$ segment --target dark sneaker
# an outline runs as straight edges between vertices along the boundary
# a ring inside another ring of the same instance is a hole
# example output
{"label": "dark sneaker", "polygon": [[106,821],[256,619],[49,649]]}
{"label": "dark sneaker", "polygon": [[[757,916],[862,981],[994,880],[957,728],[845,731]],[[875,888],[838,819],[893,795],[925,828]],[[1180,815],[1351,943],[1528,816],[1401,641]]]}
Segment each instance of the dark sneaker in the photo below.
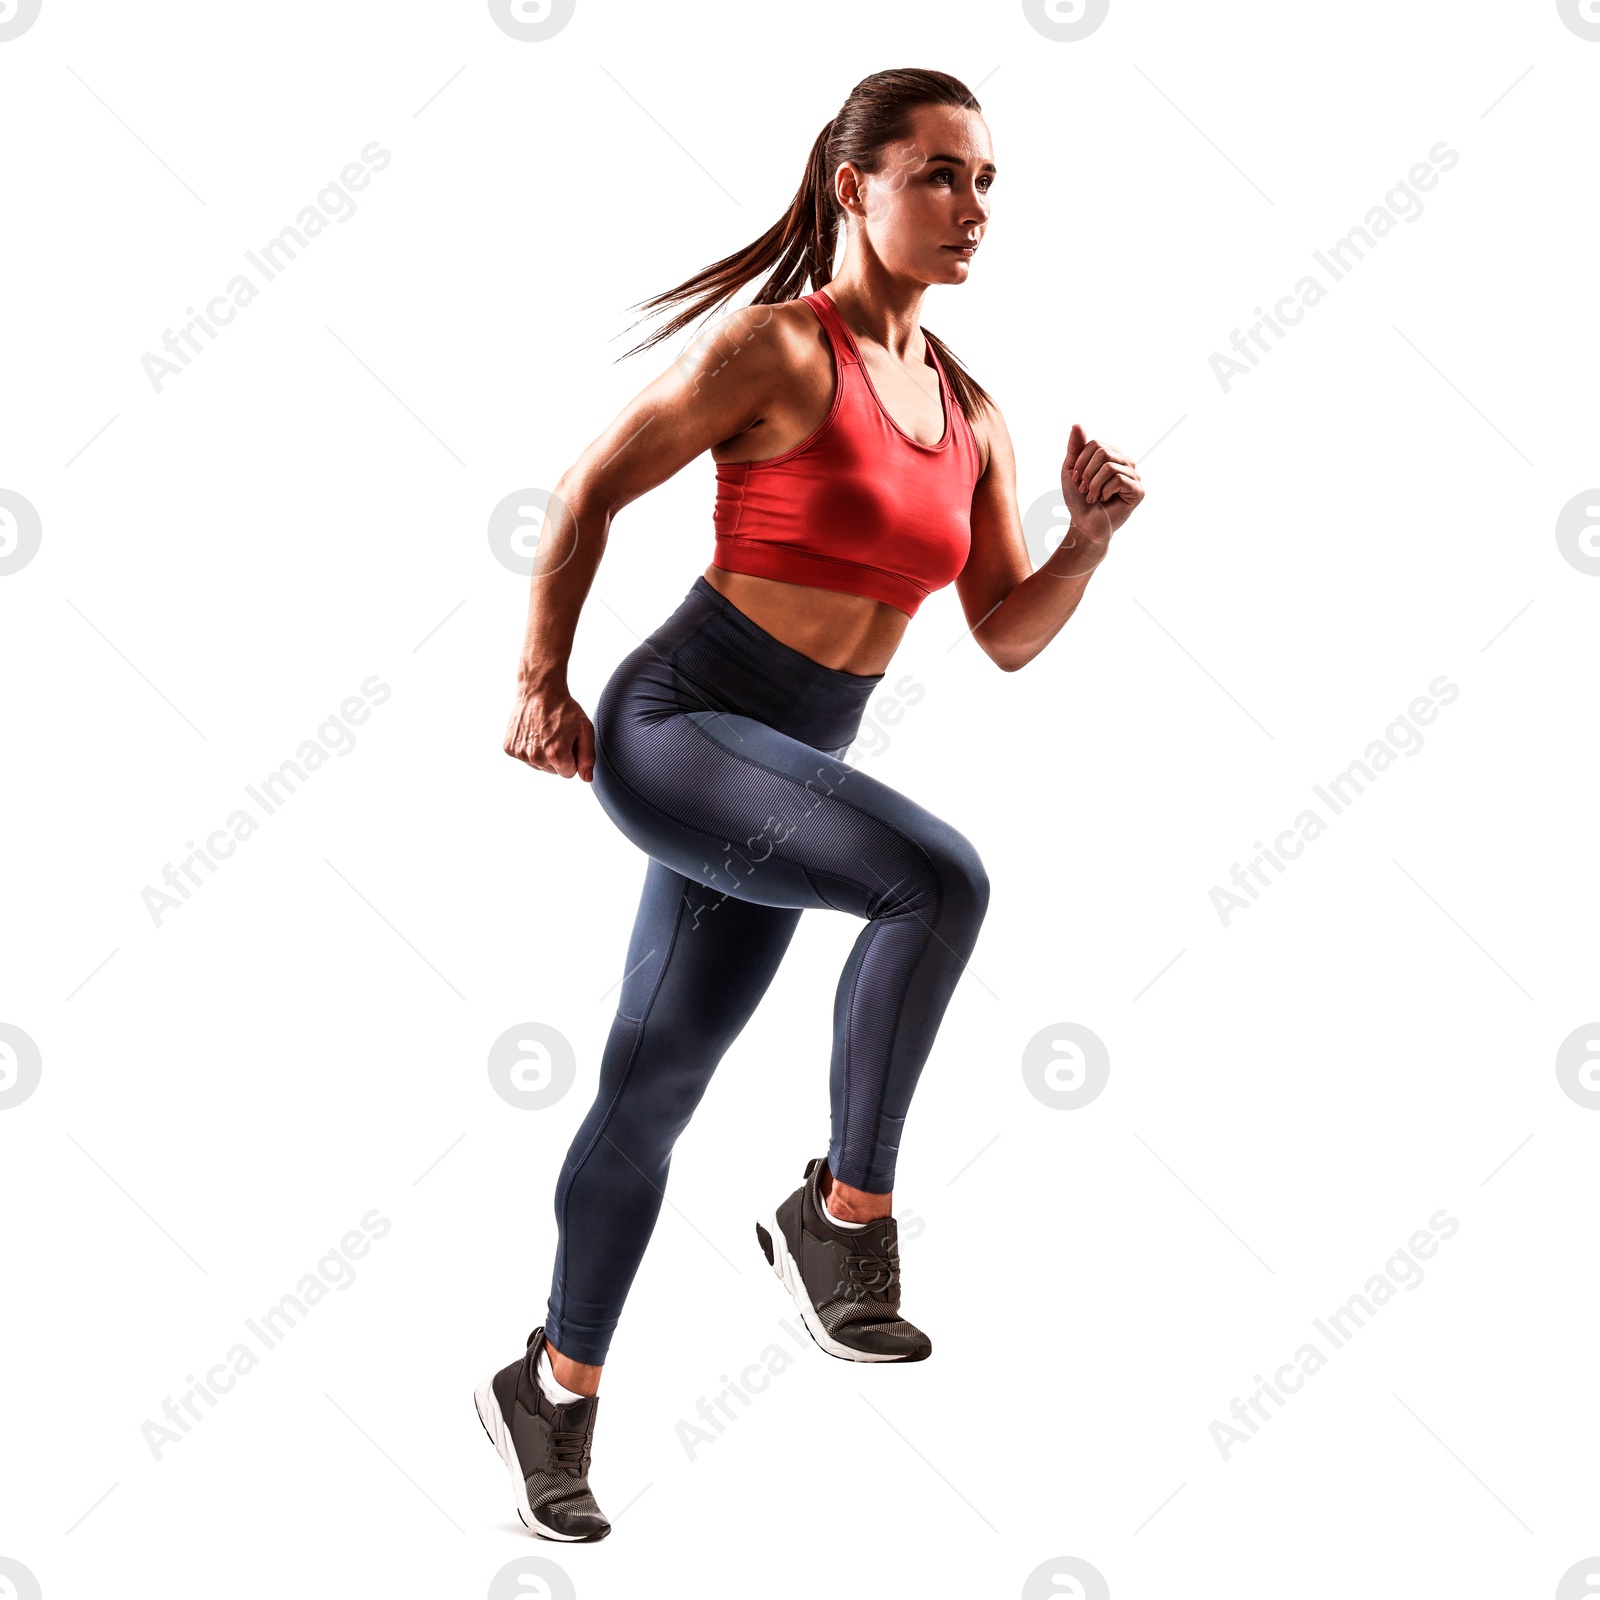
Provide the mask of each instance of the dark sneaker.
{"label": "dark sneaker", "polygon": [[897,1226],[893,1217],[880,1218],[859,1229],[841,1228],[825,1215],[818,1186],[824,1157],[808,1161],[803,1186],[756,1224],[757,1238],[768,1261],[797,1304],[809,1333],[822,1350],[841,1359],[863,1362],[901,1362],[925,1359],[933,1348],[927,1335],[898,1316],[900,1296]]}
{"label": "dark sneaker", "polygon": [[587,1477],[598,1396],[558,1405],[549,1400],[537,1384],[536,1367],[545,1343],[542,1325],[531,1332],[524,1357],[485,1380],[475,1392],[476,1410],[485,1430],[509,1470],[515,1484],[518,1516],[537,1536],[569,1542],[591,1542],[607,1536],[611,1527],[590,1493]]}

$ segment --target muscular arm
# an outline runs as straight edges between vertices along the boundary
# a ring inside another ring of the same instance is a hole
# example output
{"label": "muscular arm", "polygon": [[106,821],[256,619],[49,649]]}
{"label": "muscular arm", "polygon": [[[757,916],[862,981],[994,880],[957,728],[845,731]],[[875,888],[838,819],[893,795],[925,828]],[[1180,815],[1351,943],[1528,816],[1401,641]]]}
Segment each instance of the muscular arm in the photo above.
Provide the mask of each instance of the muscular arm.
{"label": "muscular arm", "polygon": [[518,699],[505,740],[505,751],[539,769],[590,780],[592,773],[592,731],[585,716],[570,699],[566,674],[579,614],[590,589],[616,512],[669,478],[705,450],[745,430],[762,416],[784,383],[788,349],[771,307],[742,307],[709,329],[683,356],[636,395],[560,477],[544,519],[531,582],[525,635],[517,667]]}
{"label": "muscular arm", "polygon": [[1016,499],[1015,458],[1009,434],[998,408],[987,408],[973,426],[988,462],[975,488],[971,513],[972,547],[965,567],[955,586],[975,640],[1003,671],[1014,671],[1027,664],[1047,646],[1075,611],[1095,567],[1091,563],[1084,571],[1085,550],[1069,533],[1042,567],[1034,571],[1026,546]]}
{"label": "muscular arm", "polygon": [[519,682],[565,685],[565,673],[579,614],[604,551],[614,513],[668,479],[702,452],[750,426],[761,414],[782,379],[783,346],[771,324],[771,307],[746,307],[726,317],[695,342],[683,356],[636,395],[560,477],[542,531],[531,584],[527,631],[518,671]]}

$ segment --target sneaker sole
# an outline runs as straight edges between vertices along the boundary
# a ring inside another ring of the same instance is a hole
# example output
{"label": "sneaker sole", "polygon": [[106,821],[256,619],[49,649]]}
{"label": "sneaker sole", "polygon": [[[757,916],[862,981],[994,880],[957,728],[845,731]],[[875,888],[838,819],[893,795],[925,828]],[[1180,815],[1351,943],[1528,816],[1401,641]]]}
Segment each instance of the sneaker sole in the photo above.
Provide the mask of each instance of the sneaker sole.
{"label": "sneaker sole", "polygon": [[901,1363],[907,1359],[901,1356],[861,1352],[839,1342],[828,1333],[807,1293],[798,1267],[787,1248],[785,1236],[778,1224],[775,1210],[756,1223],[758,1241],[773,1270],[799,1308],[806,1329],[818,1347],[830,1356],[854,1362]]}
{"label": "sneaker sole", "polygon": [[585,1542],[585,1536],[563,1534],[551,1529],[537,1519],[528,1500],[526,1482],[516,1456],[515,1447],[492,1388],[493,1378],[493,1373],[474,1392],[475,1409],[486,1434],[509,1471],[515,1487],[517,1513],[522,1523],[538,1537],[565,1542]]}

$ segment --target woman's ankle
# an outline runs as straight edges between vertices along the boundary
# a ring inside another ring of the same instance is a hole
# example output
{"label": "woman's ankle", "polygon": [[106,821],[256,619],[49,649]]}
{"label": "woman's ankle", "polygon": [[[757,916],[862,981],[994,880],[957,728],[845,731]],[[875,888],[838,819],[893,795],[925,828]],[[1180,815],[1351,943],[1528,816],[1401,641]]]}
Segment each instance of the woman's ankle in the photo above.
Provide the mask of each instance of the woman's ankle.
{"label": "woman's ankle", "polygon": [[574,1361],[559,1353],[547,1338],[544,1347],[548,1355],[552,1372],[557,1382],[567,1389],[590,1398],[596,1394],[603,1366],[595,1364],[585,1364]]}
{"label": "woman's ankle", "polygon": [[856,1223],[866,1223],[892,1214],[892,1191],[875,1193],[859,1189],[837,1181],[825,1163],[819,1177],[819,1192],[826,1203],[826,1209],[838,1219]]}

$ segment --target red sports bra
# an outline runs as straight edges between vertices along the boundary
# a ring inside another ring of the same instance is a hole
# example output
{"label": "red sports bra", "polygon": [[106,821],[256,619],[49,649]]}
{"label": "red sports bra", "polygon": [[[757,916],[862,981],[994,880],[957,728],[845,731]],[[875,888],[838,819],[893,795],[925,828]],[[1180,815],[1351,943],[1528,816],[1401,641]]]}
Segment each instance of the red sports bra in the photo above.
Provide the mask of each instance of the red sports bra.
{"label": "red sports bra", "polygon": [[836,376],[834,398],[828,416],[806,440],[780,456],[752,462],[716,464],[715,565],[725,570],[860,595],[889,603],[913,616],[928,594],[952,582],[966,564],[971,539],[970,507],[982,460],[973,431],[930,344],[927,352],[939,379],[945,418],[945,432],[937,445],[922,445],[901,430],[882,407],[853,337],[824,290],[802,297],[820,319],[832,347]]}

